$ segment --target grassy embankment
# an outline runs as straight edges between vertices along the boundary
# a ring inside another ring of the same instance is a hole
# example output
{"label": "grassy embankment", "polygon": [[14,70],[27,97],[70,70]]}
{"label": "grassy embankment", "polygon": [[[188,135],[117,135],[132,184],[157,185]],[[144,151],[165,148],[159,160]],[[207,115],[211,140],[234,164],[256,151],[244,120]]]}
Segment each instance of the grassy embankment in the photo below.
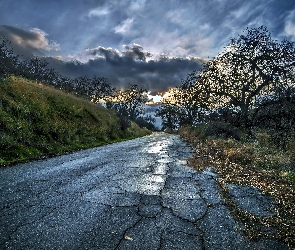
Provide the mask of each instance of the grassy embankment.
{"label": "grassy embankment", "polygon": [[[179,131],[182,137],[191,143],[194,149],[194,156],[189,160],[194,169],[201,170],[209,166],[213,166],[215,170],[220,176],[218,182],[224,195],[224,200],[229,206],[234,215],[242,221],[246,227],[245,233],[251,238],[266,237],[274,237],[288,244],[293,247],[295,246],[295,146],[294,137],[290,137],[288,146],[285,150],[277,148],[270,135],[264,131],[256,131],[254,139],[247,139],[242,136],[241,140],[229,139],[225,139],[210,136],[210,132],[214,126],[209,127],[204,125],[194,128],[183,128]],[[241,210],[230,200],[225,183],[236,183],[257,186],[263,193],[268,194],[276,201],[277,207],[276,215],[271,217],[256,217],[251,214]]]}
{"label": "grassy embankment", "polygon": [[119,118],[111,111],[97,105],[50,87],[32,82],[18,77],[9,77],[5,83],[0,83],[0,166],[4,166],[21,162],[62,154],[73,151],[102,145],[149,134],[148,130],[139,128],[134,122],[124,133],[120,128],[119,123]]}

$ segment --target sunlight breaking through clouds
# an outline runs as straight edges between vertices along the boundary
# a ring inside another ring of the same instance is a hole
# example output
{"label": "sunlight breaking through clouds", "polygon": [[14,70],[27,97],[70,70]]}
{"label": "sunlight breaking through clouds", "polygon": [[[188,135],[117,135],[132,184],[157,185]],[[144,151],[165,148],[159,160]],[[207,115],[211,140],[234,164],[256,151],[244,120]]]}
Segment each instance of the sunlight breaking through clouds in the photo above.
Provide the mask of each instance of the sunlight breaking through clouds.
{"label": "sunlight breaking through clouds", "polygon": [[38,39],[37,39],[33,41],[28,41],[28,44],[33,47],[40,49],[46,50],[47,51],[56,50],[56,51],[60,50],[60,45],[55,41],[50,41],[46,38],[48,35],[46,32],[38,28],[33,28],[29,30],[38,35]]}
{"label": "sunlight breaking through clouds", "polygon": [[[0,23],[5,25],[0,26],[0,36],[11,39],[16,52],[26,58],[32,56],[43,56],[47,58],[51,66],[65,76],[74,77],[82,75],[107,77],[116,86],[124,86],[129,83],[140,84],[151,91],[153,95],[180,84],[181,80],[189,73],[200,68],[203,62],[218,55],[229,42],[231,38],[241,34],[246,27],[251,28],[266,25],[275,39],[295,39],[295,0],[274,1],[264,0],[235,1],[227,0],[197,1],[193,0],[181,1],[164,0],[160,1],[153,0],[99,1],[88,1],[72,0],[70,5],[67,0],[60,0],[58,4],[54,1],[40,1],[28,0],[24,1],[1,1],[0,6]],[[132,44],[138,44],[142,49],[141,54],[134,51],[126,51],[126,44],[132,49]]]}
{"label": "sunlight breaking through clouds", "polygon": [[294,10],[290,12],[290,13],[287,17],[285,21],[285,26],[284,33],[288,36],[289,36],[293,39],[295,39],[295,8]]}

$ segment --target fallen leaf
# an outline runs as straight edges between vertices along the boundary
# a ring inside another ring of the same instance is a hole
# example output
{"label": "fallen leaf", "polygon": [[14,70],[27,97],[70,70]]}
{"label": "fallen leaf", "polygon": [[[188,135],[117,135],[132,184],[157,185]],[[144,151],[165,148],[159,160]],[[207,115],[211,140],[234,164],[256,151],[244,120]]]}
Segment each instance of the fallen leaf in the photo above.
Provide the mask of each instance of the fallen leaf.
{"label": "fallen leaf", "polygon": [[130,237],[126,235],[125,236],[124,238],[127,240],[133,241],[134,240]]}

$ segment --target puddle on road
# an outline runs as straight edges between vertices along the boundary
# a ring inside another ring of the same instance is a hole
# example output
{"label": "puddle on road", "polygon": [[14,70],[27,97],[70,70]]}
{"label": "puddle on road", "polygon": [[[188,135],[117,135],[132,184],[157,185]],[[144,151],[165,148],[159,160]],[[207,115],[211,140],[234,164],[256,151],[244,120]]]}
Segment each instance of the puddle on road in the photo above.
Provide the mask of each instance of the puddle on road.
{"label": "puddle on road", "polygon": [[161,149],[162,151],[163,145],[164,144],[160,144],[160,145],[153,146],[148,149],[147,152],[150,153],[160,153]]}
{"label": "puddle on road", "polygon": [[157,165],[154,169],[154,173],[152,174],[158,175],[162,175],[166,174],[167,170],[168,170],[168,166],[165,164],[161,164]]}
{"label": "puddle on road", "polygon": [[166,157],[163,157],[156,162],[161,163],[169,163],[174,161],[168,157],[170,156]]}
{"label": "puddle on road", "polygon": [[152,142],[145,147],[145,151],[151,154],[156,154],[153,156],[156,160],[155,166],[151,174],[145,174],[135,180],[128,181],[130,185],[128,188],[133,190],[135,189],[139,192],[143,194],[150,195],[159,195],[161,191],[165,184],[166,178],[165,174],[167,173],[168,169],[167,163],[173,161],[168,154],[167,148],[170,143],[171,142],[167,139],[156,142]]}
{"label": "puddle on road", "polygon": [[164,150],[163,149],[167,148],[167,147],[169,143],[169,141],[167,140],[163,140],[161,141],[147,145],[146,149],[148,153],[166,154],[168,153]]}
{"label": "puddle on road", "polygon": [[178,160],[177,163],[183,166],[187,166],[188,165],[188,161],[186,160]]}
{"label": "puddle on road", "polygon": [[167,178],[163,175],[147,174],[145,174],[140,177],[137,177],[129,179],[125,182],[121,183],[120,187],[128,192],[137,192],[141,194],[150,195],[159,195],[161,191],[165,184],[165,178]]}

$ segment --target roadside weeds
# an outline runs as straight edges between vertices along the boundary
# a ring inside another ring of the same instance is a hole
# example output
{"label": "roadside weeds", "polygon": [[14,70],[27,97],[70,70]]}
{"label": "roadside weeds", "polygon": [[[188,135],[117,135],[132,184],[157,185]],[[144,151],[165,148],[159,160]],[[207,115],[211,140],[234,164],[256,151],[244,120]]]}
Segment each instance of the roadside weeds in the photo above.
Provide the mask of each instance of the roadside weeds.
{"label": "roadside weeds", "polygon": [[[293,154],[289,152],[276,152],[268,147],[256,142],[247,143],[230,139],[202,138],[193,129],[185,128],[179,131],[180,136],[190,143],[193,148],[194,155],[189,161],[191,167],[198,171],[202,171],[208,167],[214,167],[214,171],[221,177],[217,180],[220,186],[223,196],[225,202],[235,217],[245,225],[245,233],[249,238],[256,239],[264,237],[269,238],[274,238],[287,244],[291,247],[295,247],[295,174],[292,168],[292,158]],[[274,200],[276,204],[276,212],[274,216],[268,217],[259,217],[238,208],[235,202],[231,198],[225,183],[245,184],[258,187],[262,193],[270,195]]]}

